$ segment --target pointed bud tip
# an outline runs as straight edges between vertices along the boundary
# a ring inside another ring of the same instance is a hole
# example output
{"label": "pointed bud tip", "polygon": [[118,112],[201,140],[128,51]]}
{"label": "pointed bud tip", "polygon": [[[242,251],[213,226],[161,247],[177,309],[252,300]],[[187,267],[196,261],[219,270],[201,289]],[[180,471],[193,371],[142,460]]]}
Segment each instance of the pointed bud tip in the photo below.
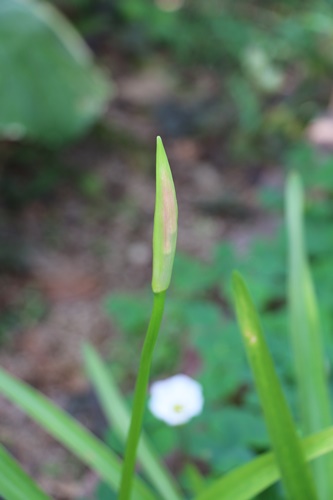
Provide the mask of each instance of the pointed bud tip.
{"label": "pointed bud tip", "polygon": [[160,136],[157,136],[156,141],[156,151],[158,155],[160,155],[162,154],[166,156],[166,154],[163,142]]}

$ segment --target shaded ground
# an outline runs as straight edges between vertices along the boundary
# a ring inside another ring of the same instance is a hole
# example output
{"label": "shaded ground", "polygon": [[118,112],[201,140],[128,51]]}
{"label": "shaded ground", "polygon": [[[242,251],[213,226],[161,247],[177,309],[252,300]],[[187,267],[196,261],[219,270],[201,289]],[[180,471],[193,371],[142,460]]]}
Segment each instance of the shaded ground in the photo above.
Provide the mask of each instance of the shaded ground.
{"label": "shaded ground", "polygon": [[[54,196],[47,200],[31,201],[18,213],[14,214],[15,226],[9,233],[11,239],[24,249],[21,256],[23,273],[3,273],[0,288],[0,297],[4,311],[13,310],[20,320],[7,338],[0,352],[0,364],[12,373],[41,390],[100,435],[105,427],[82,369],[80,347],[86,339],[94,343],[102,353],[108,353],[118,332],[102,311],[103,296],[112,291],[131,291],[147,285],[151,278],[151,243],[154,202],[154,151],[156,135],[166,128],[160,114],[162,102],[167,103],[179,96],[175,79],[149,67],[138,75],[118,76],[119,93],[108,110],[105,127],[63,153],[63,160],[84,173],[80,181],[61,185]],[[279,168],[257,166],[241,172],[223,164],[223,149],[217,144],[192,139],[186,133],[180,138],[165,134],[165,144],[173,170],[179,204],[179,250],[208,261],[214,243],[231,238],[241,251],[256,232],[268,234],[274,230],[275,222],[261,213],[256,195],[258,185],[270,184],[280,189],[282,181]],[[24,466],[44,487],[53,498],[68,500],[91,494],[98,479],[9,403],[0,399],[1,420],[0,438]],[[214,79],[198,77],[191,92],[196,95],[208,94],[214,86]]]}

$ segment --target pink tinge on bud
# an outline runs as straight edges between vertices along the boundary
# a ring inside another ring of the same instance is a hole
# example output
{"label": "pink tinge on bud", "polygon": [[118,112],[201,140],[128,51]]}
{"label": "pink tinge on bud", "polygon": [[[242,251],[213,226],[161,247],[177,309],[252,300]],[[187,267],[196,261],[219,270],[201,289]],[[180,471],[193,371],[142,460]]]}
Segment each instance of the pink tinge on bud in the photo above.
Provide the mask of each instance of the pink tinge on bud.
{"label": "pink tinge on bud", "polygon": [[175,190],[169,163],[161,140],[158,136],[157,141],[156,166],[156,197],[154,221],[153,248],[153,270],[152,287],[154,292],[157,293],[164,291],[168,288],[171,278],[177,238],[177,228],[178,210]]}
{"label": "pink tinge on bud", "polygon": [[168,175],[163,171],[161,175],[162,179],[162,188],[163,210],[163,247],[164,253],[168,254],[172,252],[173,248],[173,244],[174,236],[177,230],[177,205],[175,202],[175,191],[172,180]]}

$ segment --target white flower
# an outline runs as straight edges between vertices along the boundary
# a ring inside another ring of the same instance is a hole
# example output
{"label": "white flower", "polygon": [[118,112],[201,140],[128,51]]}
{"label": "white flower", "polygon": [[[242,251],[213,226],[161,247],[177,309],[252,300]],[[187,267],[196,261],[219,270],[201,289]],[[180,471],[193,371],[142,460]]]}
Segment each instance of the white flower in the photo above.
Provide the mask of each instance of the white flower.
{"label": "white flower", "polygon": [[193,417],[201,413],[204,401],[202,390],[202,386],[197,382],[188,376],[183,374],[179,374],[170,378],[153,383],[150,390],[151,396],[148,405],[150,410],[154,416],[172,426],[181,425],[188,421]]}

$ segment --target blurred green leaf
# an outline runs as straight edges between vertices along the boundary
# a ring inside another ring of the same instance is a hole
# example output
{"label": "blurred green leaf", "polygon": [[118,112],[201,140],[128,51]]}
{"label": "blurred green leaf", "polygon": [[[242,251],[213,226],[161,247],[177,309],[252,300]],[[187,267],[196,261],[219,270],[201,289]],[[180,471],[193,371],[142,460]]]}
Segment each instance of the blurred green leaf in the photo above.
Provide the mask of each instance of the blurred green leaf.
{"label": "blurred green leaf", "polygon": [[259,45],[253,45],[246,48],[243,55],[243,65],[253,83],[263,92],[272,93],[276,92],[282,88],[284,76],[282,71],[280,70],[273,64],[268,55]]}
{"label": "blurred green leaf", "polygon": [[228,89],[234,101],[239,117],[240,127],[248,134],[257,132],[261,124],[262,119],[261,115],[262,111],[260,108],[260,102],[259,98],[249,82],[243,76],[232,76],[228,82]]}
{"label": "blurred green leaf", "polygon": [[265,420],[272,445],[281,473],[282,481],[288,495],[293,500],[306,498],[313,499],[317,498],[309,469],[305,462],[305,458],[295,426],[278,378],[275,369],[272,359],[267,347],[258,315],[244,281],[239,273],[233,272],[233,285],[237,316],[248,358],[264,413]]}
{"label": "blurred green leaf", "polygon": [[[303,223],[303,191],[300,177],[293,171],[288,177],[286,188],[286,201],[287,223],[289,242],[289,281],[288,288],[290,315],[290,330],[293,349],[295,368],[303,428],[306,433],[312,433],[328,426],[332,422],[328,392],[324,352],[322,343],[317,302],[304,246]],[[314,464],[314,470],[317,487],[321,499],[331,499],[333,492],[333,482],[330,475],[333,462],[333,455],[320,460]]]}
{"label": "blurred green leaf", "polygon": [[90,52],[74,29],[52,5],[34,0],[1,0],[0,7],[0,105],[1,110],[0,123],[0,136],[10,139],[33,139],[46,144],[59,144],[69,140],[80,134],[98,118],[105,108],[110,94],[110,83],[102,73],[94,66]]}
{"label": "blurred green leaf", "polygon": [[[0,368],[0,393],[13,403],[22,409],[22,410],[86,464],[91,467],[115,490],[119,487],[121,468],[121,462],[117,456],[103,443],[96,438],[86,429],[53,403],[31,387],[13,377]],[[133,485],[133,497],[139,500],[152,500],[154,497],[148,488],[140,479],[136,478]]]}
{"label": "blurred green leaf", "polygon": [[114,318],[122,330],[129,334],[133,334],[142,335],[143,332],[149,319],[149,296],[142,292],[139,294],[113,294],[108,297],[105,302],[105,306],[106,312]]}
{"label": "blurred green leaf", "polygon": [[[201,331],[194,330],[191,336],[191,343],[198,351],[202,360],[202,367],[200,371],[200,381],[204,388],[205,397],[210,401],[219,401],[236,395],[238,391],[247,386],[249,382],[249,370],[246,362],[244,350],[241,340],[236,330],[236,325],[229,323],[222,326],[211,328],[208,323],[206,330],[203,327]],[[215,380],[219,380],[218,385]]]}
{"label": "blurred green leaf", "polygon": [[3,495],[6,500],[25,500],[29,498],[29,500],[50,500],[50,497],[43,492],[38,486],[27,474],[0,444],[0,495]]}
{"label": "blurred green leaf", "polygon": [[103,482],[102,482],[98,485],[96,493],[97,499],[98,500],[117,500],[117,494],[111,489],[110,488],[107,483]]}
{"label": "blurred green leaf", "polygon": [[172,292],[184,295],[188,295],[203,294],[217,282],[219,278],[215,269],[202,263],[198,260],[182,254],[177,254],[175,258],[173,276],[171,286]]}
{"label": "blurred green leaf", "polygon": [[[201,417],[189,424],[188,439],[185,440],[188,444],[187,450],[193,457],[210,463],[213,471],[221,473],[221,471],[226,472],[242,463],[246,462],[254,456],[255,450],[267,449],[269,443],[267,433],[263,423],[262,417],[257,413],[250,411],[245,408],[240,408],[224,405],[219,409],[212,405],[208,401],[205,406],[204,414]],[[189,438],[195,434],[195,439]]]}
{"label": "blurred green leaf", "polygon": [[[244,465],[233,470],[221,478],[212,482],[209,486],[196,497],[195,500],[215,500],[218,498],[225,500],[248,500],[253,499],[256,495],[264,490],[280,478],[280,472],[273,453],[266,453]],[[302,440],[302,446],[304,449],[306,460],[309,461],[332,451],[333,449],[333,427],[327,429]],[[303,498],[304,499],[309,497],[307,492]]]}

